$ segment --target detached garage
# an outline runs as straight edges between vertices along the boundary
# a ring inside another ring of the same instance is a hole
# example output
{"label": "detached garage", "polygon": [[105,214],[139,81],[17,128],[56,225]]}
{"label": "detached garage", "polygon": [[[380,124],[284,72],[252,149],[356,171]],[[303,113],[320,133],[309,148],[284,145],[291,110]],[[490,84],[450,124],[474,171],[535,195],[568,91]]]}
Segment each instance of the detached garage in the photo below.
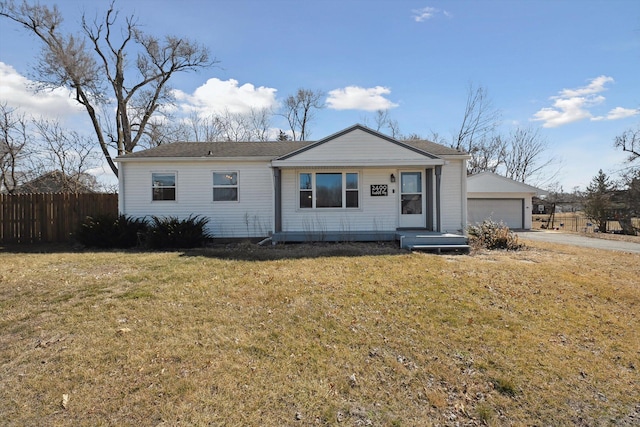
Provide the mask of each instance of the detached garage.
{"label": "detached garage", "polygon": [[485,172],[467,177],[467,219],[469,224],[479,223],[488,218],[497,222],[502,222],[512,229],[530,229],[532,225],[532,197],[536,195],[545,195],[546,192],[535,187],[489,172]]}

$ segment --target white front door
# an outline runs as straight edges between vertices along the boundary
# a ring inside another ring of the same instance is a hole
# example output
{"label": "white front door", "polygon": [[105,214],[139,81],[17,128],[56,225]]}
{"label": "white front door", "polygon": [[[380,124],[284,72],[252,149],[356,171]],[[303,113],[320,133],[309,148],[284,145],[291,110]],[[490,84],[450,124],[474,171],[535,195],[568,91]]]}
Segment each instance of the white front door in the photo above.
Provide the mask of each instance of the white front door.
{"label": "white front door", "polygon": [[426,224],[426,212],[424,192],[424,173],[421,171],[400,171],[400,217],[399,226],[402,228],[424,228]]}

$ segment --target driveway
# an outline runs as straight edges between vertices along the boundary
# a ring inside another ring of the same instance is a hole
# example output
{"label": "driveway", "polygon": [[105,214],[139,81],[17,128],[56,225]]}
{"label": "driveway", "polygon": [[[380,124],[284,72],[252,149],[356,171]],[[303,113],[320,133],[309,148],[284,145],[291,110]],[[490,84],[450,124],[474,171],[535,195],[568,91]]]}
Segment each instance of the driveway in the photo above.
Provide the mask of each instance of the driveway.
{"label": "driveway", "polygon": [[594,238],[573,234],[564,233],[556,231],[538,230],[532,230],[528,231],[520,231],[516,233],[521,240],[530,240],[571,245],[592,248],[627,252],[640,254],[640,244],[631,242]]}

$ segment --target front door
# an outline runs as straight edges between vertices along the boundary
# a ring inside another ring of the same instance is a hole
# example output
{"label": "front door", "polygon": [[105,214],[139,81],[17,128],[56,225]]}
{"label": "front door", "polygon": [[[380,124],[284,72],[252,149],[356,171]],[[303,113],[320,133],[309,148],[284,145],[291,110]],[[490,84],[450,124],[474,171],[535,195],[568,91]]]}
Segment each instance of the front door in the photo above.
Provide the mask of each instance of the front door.
{"label": "front door", "polygon": [[402,228],[424,228],[426,223],[426,216],[425,199],[423,190],[424,186],[423,179],[423,172],[419,171],[400,171],[400,217],[399,226]]}

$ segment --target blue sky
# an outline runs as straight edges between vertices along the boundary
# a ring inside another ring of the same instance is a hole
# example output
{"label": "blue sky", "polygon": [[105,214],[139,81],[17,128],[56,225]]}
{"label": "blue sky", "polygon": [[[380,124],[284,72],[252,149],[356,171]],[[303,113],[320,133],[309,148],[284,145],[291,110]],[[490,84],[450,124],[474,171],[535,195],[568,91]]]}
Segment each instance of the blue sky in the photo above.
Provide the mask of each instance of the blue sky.
{"label": "blue sky", "polygon": [[[325,92],[327,107],[317,114],[310,139],[323,137],[356,123],[371,122],[376,109],[387,109],[404,134],[416,133],[428,138],[433,131],[448,139],[461,123],[469,84],[484,86],[502,115],[504,133],[515,125],[538,127],[549,145],[548,155],[559,158],[561,169],[558,179],[565,189],[584,188],[600,168],[613,175],[623,167],[624,154],[612,146],[615,135],[640,124],[640,1],[630,0],[586,1],[514,1],[312,0],[130,0],[115,3],[123,15],[135,14],[147,32],[158,35],[173,34],[194,39],[208,46],[219,62],[216,67],[197,73],[184,74],[172,81],[181,101],[212,112],[225,108],[241,112],[253,106],[274,106],[301,87]],[[38,114],[54,114],[78,126],[87,123],[83,112],[74,107],[64,91],[35,97],[27,92],[28,77],[40,49],[36,39],[5,18],[0,21],[0,100]],[[59,5],[68,29],[76,29],[83,11],[91,16],[108,5],[109,1],[65,0],[41,3]],[[276,119],[273,126],[287,128]]]}

